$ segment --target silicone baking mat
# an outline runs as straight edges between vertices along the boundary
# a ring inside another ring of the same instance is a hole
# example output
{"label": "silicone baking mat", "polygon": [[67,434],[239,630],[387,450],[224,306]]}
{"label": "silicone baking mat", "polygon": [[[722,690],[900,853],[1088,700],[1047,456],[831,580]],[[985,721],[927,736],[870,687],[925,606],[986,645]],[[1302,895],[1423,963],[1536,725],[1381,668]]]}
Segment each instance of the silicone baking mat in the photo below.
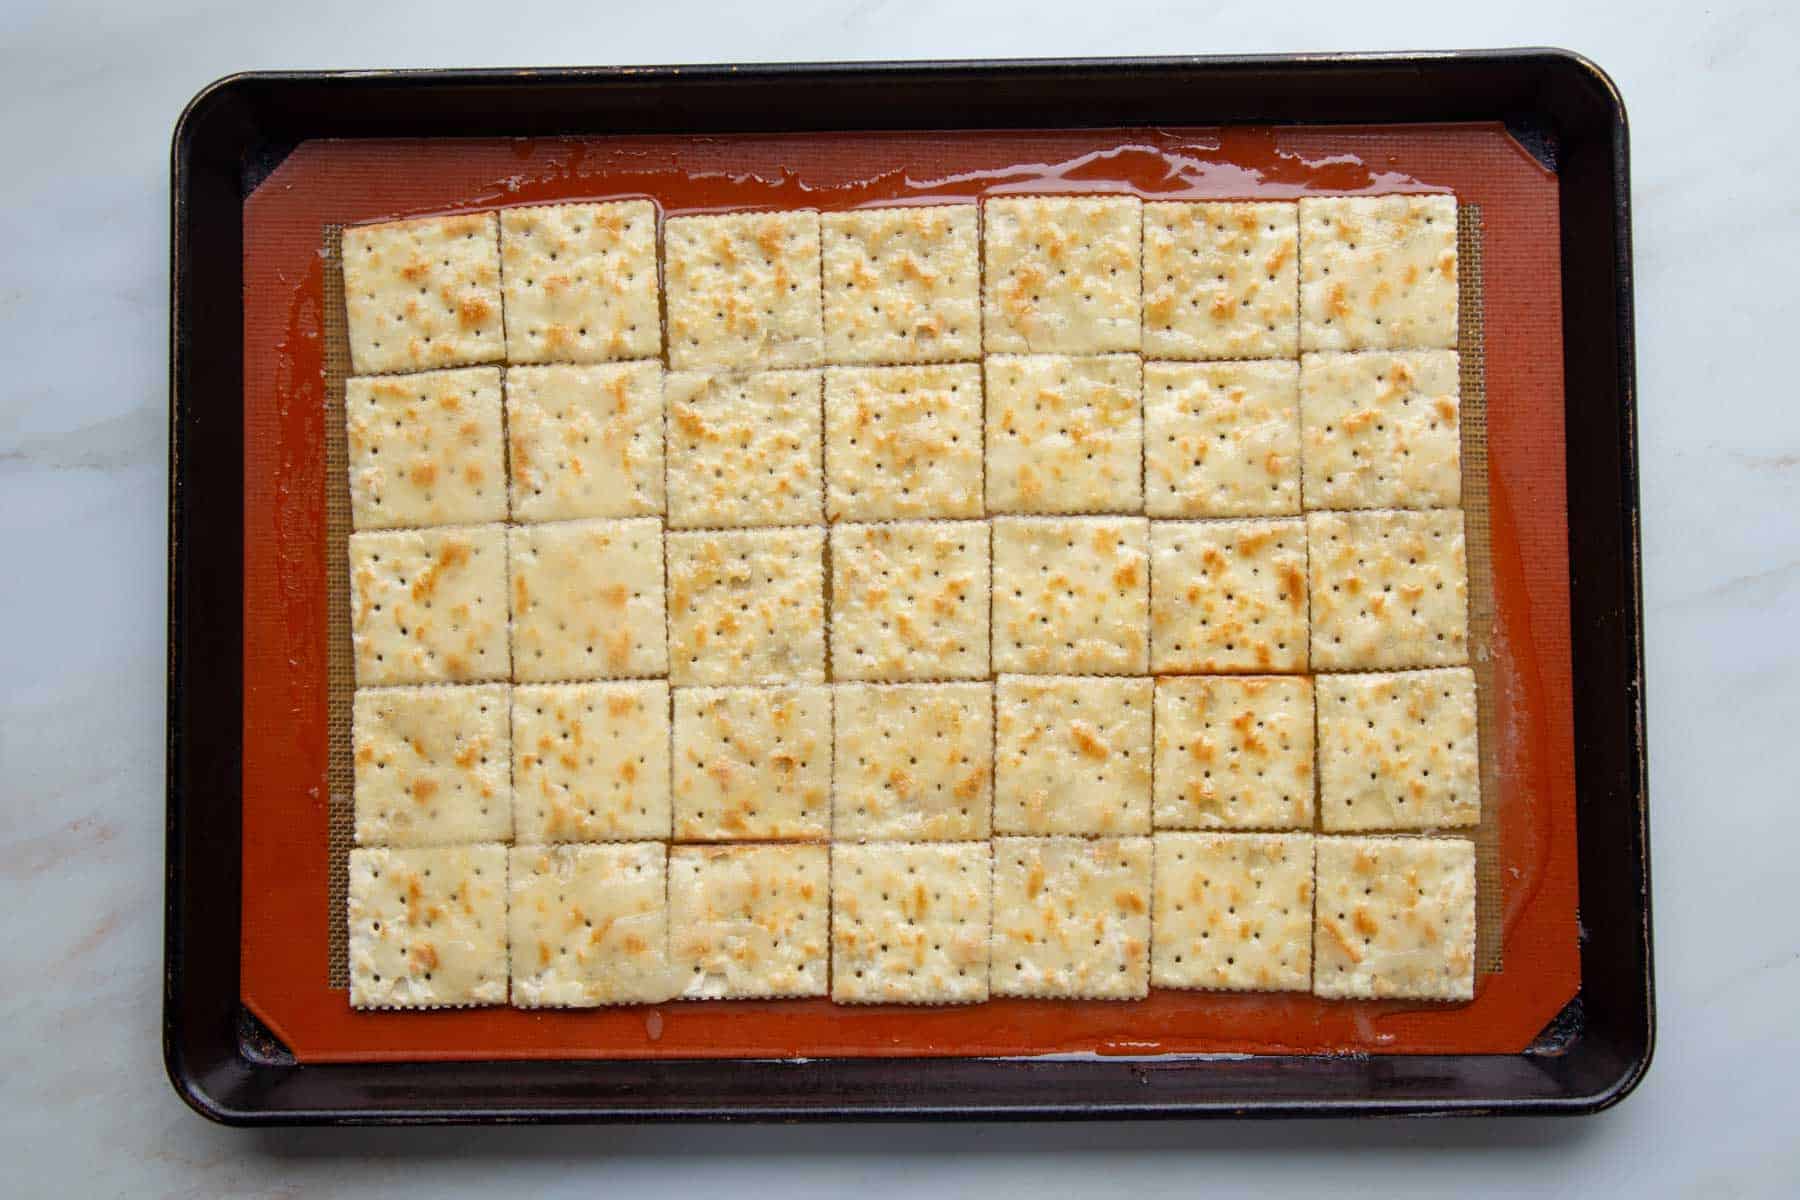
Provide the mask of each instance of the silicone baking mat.
{"label": "silicone baking mat", "polygon": [[[1556,181],[1495,126],[1331,130],[1165,130],[478,142],[306,143],[246,203],[247,520],[244,1000],[306,1061],[338,1058],[1116,1052],[1519,1050],[1573,993],[1576,980],[1560,374],[1560,313],[1541,282],[1556,272]],[[969,1010],[846,1009],[823,1001],[686,1004],[593,1012],[351,1013],[345,999],[343,868],[350,839],[349,706],[351,687],[344,543],[349,527],[342,412],[347,359],[336,251],[343,222],[543,200],[650,196],[668,214],[731,207],[845,207],[900,200],[972,199],[1005,192],[1129,190],[1150,198],[1232,198],[1447,188],[1459,195],[1464,503],[1469,538],[1471,653],[1479,684],[1484,821],[1478,830],[1478,995],[1474,1004],[1446,1007],[1159,991],[1144,1003],[998,1001]],[[285,684],[291,732],[316,734],[318,743],[268,747],[255,733],[266,684]],[[255,651],[277,632],[295,669],[271,680],[255,669]],[[1529,519],[1497,510],[1496,474],[1533,503]],[[1507,316],[1506,335],[1489,347],[1490,303]],[[302,270],[255,287],[264,270],[285,259]],[[286,551],[271,578],[258,571],[272,542]],[[274,537],[259,536],[258,515],[279,519]],[[1490,431],[1490,398],[1507,410]],[[310,262],[287,259],[309,238]],[[268,921],[311,922],[284,931]]]}

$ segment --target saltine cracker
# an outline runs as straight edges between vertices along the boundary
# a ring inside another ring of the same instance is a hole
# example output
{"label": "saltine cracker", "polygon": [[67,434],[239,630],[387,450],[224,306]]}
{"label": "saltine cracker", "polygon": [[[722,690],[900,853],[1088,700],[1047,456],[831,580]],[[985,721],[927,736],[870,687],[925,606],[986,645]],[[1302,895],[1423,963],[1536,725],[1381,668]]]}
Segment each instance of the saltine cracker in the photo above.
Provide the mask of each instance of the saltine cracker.
{"label": "saltine cracker", "polygon": [[1144,366],[1145,508],[1149,516],[1201,518],[1290,515],[1301,511],[1301,471],[1298,370],[1292,361],[1201,363],[1150,362]]}
{"label": "saltine cracker", "polygon": [[1480,818],[1480,785],[1475,677],[1468,667],[1376,674],[1338,674],[1319,677],[1318,721],[1321,819],[1326,831],[1417,830],[1476,825]]}
{"label": "saltine cracker", "polygon": [[753,846],[678,846],[671,848],[669,891],[672,957],[681,997],[688,999],[824,996],[828,988],[829,939],[829,852],[825,844]]}
{"label": "saltine cracker", "polygon": [[1149,572],[1149,522],[1135,517],[1028,517],[996,519],[993,523],[993,662],[996,672],[1047,674],[1143,674],[1148,664]]}
{"label": "saltine cracker", "polygon": [[1144,205],[1143,349],[1147,356],[1208,360],[1294,357],[1298,343],[1298,230],[1296,205],[1291,202],[1154,202]]}
{"label": "saltine cracker", "polygon": [[1148,995],[1150,971],[1152,850],[1150,838],[1005,837],[994,840],[994,881],[991,989],[994,996],[1116,1000],[1141,999]]}
{"label": "saltine cracker", "polygon": [[1456,346],[1458,321],[1457,202],[1453,195],[1407,195],[1304,197],[1299,201],[1301,350],[1340,350],[1450,348]]}
{"label": "saltine cracker", "polygon": [[530,682],[657,676],[667,672],[669,661],[665,628],[661,523],[653,518],[625,518],[514,526],[508,530],[508,558],[512,593],[511,638],[515,681]]}
{"label": "saltine cracker", "polygon": [[664,276],[669,365],[675,370],[735,370],[818,366],[823,356],[819,214],[811,209],[775,212],[738,212],[669,218],[664,225]]}
{"label": "saltine cracker", "polygon": [[1316,671],[1377,670],[1465,664],[1468,660],[1468,583],[1463,514],[1458,510],[1413,511],[1315,512],[1306,516],[1311,601],[1311,662]]}
{"label": "saltine cracker", "polygon": [[586,362],[654,358],[662,349],[657,257],[657,213],[652,201],[636,200],[605,203],[517,207],[500,213],[507,357],[511,363]]}
{"label": "saltine cracker", "polygon": [[521,523],[600,517],[630,517],[662,514],[665,504],[663,381],[661,366],[653,361],[610,364],[512,367],[506,372],[505,391],[510,458],[512,514]]}
{"label": "saltine cracker", "polygon": [[1459,357],[1454,350],[1306,355],[1300,364],[1304,504],[1308,509],[1447,508],[1461,504]]}
{"label": "saltine cracker", "polygon": [[1141,512],[1143,507],[1142,472],[1143,435],[1141,362],[1134,356],[1116,354],[1082,358],[1053,355],[994,355],[985,360],[986,406],[986,495],[988,510],[995,513],[1050,513]]}
{"label": "saltine cracker", "polygon": [[1307,833],[1260,834],[1158,833],[1155,838],[1155,889],[1152,982],[1159,987],[1240,991],[1307,991],[1311,985],[1314,869],[1314,837]]}
{"label": "saltine cracker", "polygon": [[353,370],[358,375],[412,371],[501,361],[504,354],[497,218],[490,212],[355,226],[343,230],[341,248],[349,344]]}
{"label": "saltine cracker", "polygon": [[1119,195],[1002,197],[986,201],[983,215],[984,347],[988,352],[1089,354],[1137,350],[1140,343],[1142,204],[1136,197]]}
{"label": "saltine cracker", "polygon": [[513,1005],[523,1008],[578,1007],[660,1002],[671,997],[675,980],[668,961],[667,851],[660,842],[610,845],[514,846],[509,853],[509,936]]}
{"label": "saltine cracker", "polygon": [[347,381],[345,398],[352,520],[356,530],[500,522],[508,516],[502,429],[500,371],[484,367],[429,372],[397,377],[354,378]]}
{"label": "saltine cracker", "polygon": [[670,681],[681,686],[824,681],[825,658],[824,533],[819,527],[675,532],[668,535]]}
{"label": "saltine cracker", "polygon": [[989,528],[980,522],[895,522],[880,524],[838,524],[831,529],[831,650],[834,678],[844,680],[897,681],[985,677],[989,670]]}
{"label": "saltine cracker", "polygon": [[944,1004],[984,1002],[988,997],[991,884],[991,854],[988,842],[834,844],[831,849],[832,929],[832,999],[840,1003]]}
{"label": "saltine cracker", "polygon": [[1314,680],[1303,676],[1190,676],[1160,678],[1156,681],[1153,822],[1157,829],[1286,829],[1311,827],[1314,809]]}
{"label": "saltine cracker", "polygon": [[820,373],[812,369],[735,376],[677,373],[667,377],[669,522],[672,527],[701,528],[743,527],[817,523],[821,520],[823,485]]}
{"label": "saltine cracker", "polygon": [[508,689],[503,683],[463,687],[379,688],[357,690],[353,702],[354,837],[358,845],[423,846],[509,840],[512,835],[512,792],[509,766]]}
{"label": "saltine cracker", "polygon": [[521,843],[603,842],[667,838],[671,832],[669,687],[662,679],[516,686],[512,698],[512,772],[515,838]]}
{"label": "saltine cracker", "polygon": [[1149,832],[1151,827],[1152,681],[1147,678],[1001,676],[996,684],[996,768],[993,828],[997,834],[1054,835],[1117,835]]}
{"label": "saltine cracker", "polygon": [[1473,999],[1476,915],[1475,851],[1472,841],[1456,838],[1320,837],[1317,842],[1317,889],[1314,943],[1314,993],[1325,998],[1397,998],[1439,1000]]}
{"label": "saltine cracker", "polygon": [[831,694],[822,684],[778,687],[679,688],[674,691],[673,832],[678,839],[715,841],[830,837],[831,830],[832,722]]}
{"label": "saltine cracker", "polygon": [[1275,518],[1214,521],[1153,521],[1150,528],[1151,580],[1150,652],[1152,670],[1158,673],[1299,673],[1307,669],[1307,545],[1305,525],[1298,519]]}
{"label": "saltine cracker", "polygon": [[483,681],[508,677],[506,533],[502,525],[353,533],[348,540],[352,597],[351,626],[356,683],[360,686]]}
{"label": "saltine cracker", "polygon": [[351,1007],[361,1009],[417,1009],[502,1004],[507,999],[507,850],[502,844],[484,843],[426,848],[359,847],[349,851],[347,909]]}
{"label": "saltine cracker", "polygon": [[833,836],[839,840],[944,841],[986,839],[990,832],[993,762],[993,692],[987,682],[914,684],[839,684],[834,689]]}
{"label": "saltine cracker", "polygon": [[821,218],[823,265],[823,319],[827,361],[835,363],[902,363],[971,360],[980,355],[980,268],[976,205],[896,207],[828,213]]}
{"label": "saltine cracker", "polygon": [[872,521],[927,518],[977,518],[983,515],[983,413],[981,367],[976,363],[885,367],[836,367],[825,373],[826,509],[830,520]]}

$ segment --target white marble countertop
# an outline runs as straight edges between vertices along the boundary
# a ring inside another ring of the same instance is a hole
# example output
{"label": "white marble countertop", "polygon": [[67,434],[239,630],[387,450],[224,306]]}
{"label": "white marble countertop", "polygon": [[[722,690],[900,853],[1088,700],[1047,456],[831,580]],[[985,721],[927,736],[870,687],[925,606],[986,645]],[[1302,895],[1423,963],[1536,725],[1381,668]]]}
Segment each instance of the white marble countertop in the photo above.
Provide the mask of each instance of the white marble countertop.
{"label": "white marble countertop", "polygon": [[[782,1194],[1028,1191],[1035,1195],[1151,1194],[1176,1187],[1292,1192],[1317,1179],[1338,1194],[1435,1195],[1446,1186],[1604,1193],[1791,1194],[1800,1184],[1790,1100],[1800,1059],[1800,935],[1795,934],[1792,731],[1800,700],[1800,412],[1788,339],[1800,324],[1800,176],[1791,70],[1800,57],[1800,18],[1779,2],[1436,5],[1406,17],[1338,4],[1199,6],[1119,0],[1099,5],[938,0],[606,6],[442,0],[409,12],[351,0],[282,7],[173,1],[164,4],[10,5],[0,11],[4,237],[0,242],[0,548],[3,552],[0,715],[0,973],[0,1194],[415,1194],[623,1194],[647,1187],[786,1189]],[[215,76],[248,68],[510,65],[1384,49],[1560,44],[1593,56],[1621,85],[1633,122],[1646,601],[1661,1023],[1658,1059],[1642,1089],[1615,1111],[1589,1121],[941,1127],[590,1129],[248,1133],[212,1127],[183,1107],[164,1081],[159,1048],[163,696],[168,141],[186,99]]]}

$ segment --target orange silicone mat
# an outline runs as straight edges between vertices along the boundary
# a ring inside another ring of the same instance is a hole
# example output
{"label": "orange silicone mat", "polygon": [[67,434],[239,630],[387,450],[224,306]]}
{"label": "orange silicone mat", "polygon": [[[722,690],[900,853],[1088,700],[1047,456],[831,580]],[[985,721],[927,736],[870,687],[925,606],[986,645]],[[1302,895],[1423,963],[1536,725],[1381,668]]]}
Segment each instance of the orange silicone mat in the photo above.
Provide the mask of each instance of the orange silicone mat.
{"label": "orange silicone mat", "polygon": [[[1556,180],[1495,125],[1433,127],[868,134],[456,142],[319,142],[303,144],[245,203],[246,535],[243,998],[303,1061],[436,1058],[1266,1052],[1510,1052],[1524,1047],[1576,990],[1575,876],[1559,302]],[[321,250],[328,227],[386,217],[547,200],[650,196],[668,213],[740,207],[848,207],[901,200],[971,199],[1011,191],[1127,189],[1152,199],[1448,189],[1480,213],[1480,297],[1493,625],[1481,671],[1492,775],[1484,800],[1497,819],[1499,914],[1483,931],[1499,943],[1473,1003],[1448,1007],[1161,991],[1138,1003],[1004,1001],[953,1009],[847,1008],[820,1001],[682,1003],[647,1009],[539,1012],[487,1009],[432,1013],[355,1013],[327,977],[332,908],[328,610],[327,507],[343,480],[327,473],[326,327],[333,321]]]}

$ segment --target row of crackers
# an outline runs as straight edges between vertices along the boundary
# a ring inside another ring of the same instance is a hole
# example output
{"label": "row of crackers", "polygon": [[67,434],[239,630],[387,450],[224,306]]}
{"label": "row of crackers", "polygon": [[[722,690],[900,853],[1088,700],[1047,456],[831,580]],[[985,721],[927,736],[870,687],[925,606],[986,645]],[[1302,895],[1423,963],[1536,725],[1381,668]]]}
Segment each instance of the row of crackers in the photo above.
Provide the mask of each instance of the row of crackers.
{"label": "row of crackers", "polygon": [[659,217],[649,200],[526,208],[353,227],[343,235],[344,286],[354,369],[361,375],[490,362],[601,361],[664,356],[674,369],[721,370],[971,360],[985,352],[1087,354],[1127,351],[1184,359],[1282,358],[1305,351],[1454,347],[1457,315],[1456,201],[1449,195],[1310,197],[1296,202],[1144,202],[1126,195],[998,197],[976,204],[868,209],[823,215],[813,210]]}
{"label": "row of crackers", "polygon": [[686,999],[830,997],[841,1003],[952,1004],[997,997],[1132,1000],[1157,987],[1246,991],[1309,991],[1328,998],[1469,999],[1473,993],[1475,925],[1473,844],[1465,839],[1161,833],[1148,838],[1000,838],[992,842],[666,846],[660,843],[544,847],[489,844],[435,849],[357,849],[351,854],[348,910],[352,1005],[361,1008],[430,1008],[511,1002],[520,1007],[585,1007]]}
{"label": "row of crackers", "polygon": [[752,527],[841,521],[979,517],[988,513],[1143,513],[1155,517],[1207,518],[1294,515],[1305,509],[1446,508],[1460,504],[1459,360],[1455,350],[1307,354],[1301,361],[1143,362],[1135,355],[996,355],[977,363],[759,371],[744,376],[664,371],[659,362],[469,368],[349,380],[346,402],[353,523],[359,529],[665,515],[671,527]]}
{"label": "row of crackers", "polygon": [[671,689],[661,681],[361,690],[353,715],[356,842],[403,847],[482,842],[846,840],[978,841],[994,834],[1101,836],[1179,830],[1323,829],[1327,832],[1422,831],[1477,825],[1480,809],[1475,681],[1468,667],[1424,671],[1323,676],[1117,678],[1002,676],[997,682]]}
{"label": "row of crackers", "polygon": [[967,679],[1003,672],[1044,674],[1285,673],[1453,666],[1468,662],[1467,577],[1463,515],[1453,510],[1311,513],[1305,518],[1165,522],[1135,517],[1031,517],[668,533],[652,518],[358,533],[349,539],[355,672],[358,686],[661,677],[682,685]]}

